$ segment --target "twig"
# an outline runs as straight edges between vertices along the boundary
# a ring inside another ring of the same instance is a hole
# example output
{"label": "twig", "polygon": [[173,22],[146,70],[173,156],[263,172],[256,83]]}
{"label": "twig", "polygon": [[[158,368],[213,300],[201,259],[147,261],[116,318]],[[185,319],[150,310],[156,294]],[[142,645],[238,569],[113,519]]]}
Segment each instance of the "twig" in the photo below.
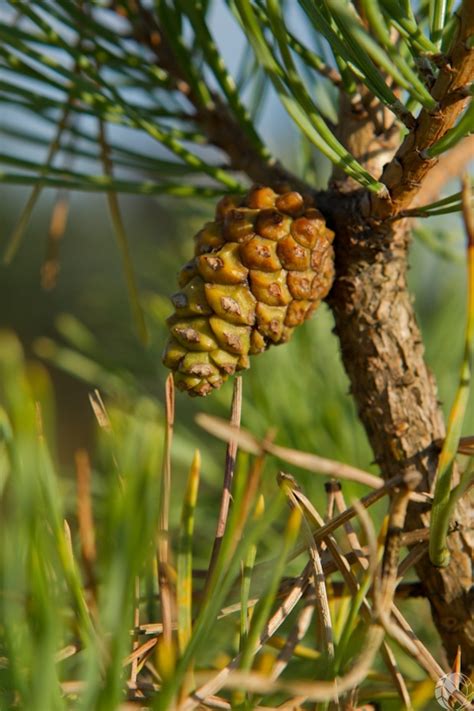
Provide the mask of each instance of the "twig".
{"label": "twig", "polygon": [[393,496],[391,501],[389,519],[381,570],[379,609],[386,610],[389,606],[389,601],[393,599],[394,591],[396,586],[399,556],[401,545],[401,536],[404,528],[407,509],[410,499],[410,492],[414,490],[421,481],[421,474],[415,473],[405,479]]}
{"label": "twig", "polygon": [[[134,592],[135,596],[134,623],[135,629],[139,628],[140,622],[140,609],[139,605],[140,589],[140,581],[138,575],[135,580],[135,588]],[[129,682],[131,685],[136,685],[138,673],[138,655],[132,658]],[[138,637],[136,634],[132,648],[134,652],[138,649],[139,645]]]}
{"label": "twig", "polygon": [[[350,521],[346,521],[344,524],[344,528],[347,538],[352,550],[359,560],[361,566],[365,571],[368,567],[368,562],[360,544],[357,534]],[[335,505],[340,514],[347,510],[347,505],[344,498],[341,485],[337,482],[335,487],[334,485],[334,499]]]}
{"label": "twig", "polygon": [[398,692],[406,710],[407,711],[412,711],[413,708],[410,697],[403,674],[400,671],[395,656],[385,639],[381,649],[381,653],[385,664],[392,678],[394,685]]}
{"label": "twig", "polygon": [[266,452],[286,462],[312,472],[332,476],[339,479],[345,479],[363,484],[372,488],[378,488],[383,486],[383,480],[362,470],[338,461],[327,459],[311,453],[303,452],[274,444],[266,440],[260,441],[246,430],[236,428],[219,418],[205,414],[199,413],[196,417],[196,422],[204,429],[216,437],[228,441],[234,438],[238,441],[239,446],[244,450],[256,455]]}
{"label": "twig", "polygon": [[302,511],[304,528],[308,542],[308,549],[313,568],[312,584],[314,588],[314,598],[318,616],[319,628],[323,645],[328,658],[334,658],[334,643],[331,616],[324,574],[319,550],[312,534],[311,527],[308,520],[314,519],[315,510],[311,503],[304,494],[293,476],[279,471],[277,480],[280,487],[288,498],[291,507],[297,507]]}
{"label": "twig", "polygon": [[[257,652],[276,631],[282,625],[303,595],[307,587],[312,571],[311,565],[307,564],[301,574],[296,580],[293,586],[284,601],[278,608],[267,623],[265,628],[254,651]],[[214,694],[225,685],[228,678],[232,671],[238,667],[241,655],[237,655],[232,662],[219,672],[213,678],[198,689],[179,707],[179,711],[190,711],[200,704],[205,702],[206,697]]]}
{"label": "twig", "polygon": [[359,685],[366,676],[380,647],[384,634],[383,629],[376,625],[371,625],[368,630],[362,651],[351,668],[346,674],[331,681],[319,681],[315,682],[303,681],[273,681],[267,677],[254,672],[243,673],[231,670],[223,681],[223,686],[230,688],[236,688],[245,687],[249,692],[262,693],[288,692],[299,696],[303,696],[312,701],[326,701],[333,698],[335,685],[341,694]]}
{"label": "twig", "polygon": [[399,627],[391,622],[388,626],[387,631],[389,634],[393,635],[396,640],[428,673],[433,680],[437,681],[445,672],[422,642],[418,638],[398,608],[393,604],[391,608],[391,612]]}
{"label": "twig", "polygon": [[[236,437],[228,440],[225,465],[223,486],[215,537],[211,554],[207,577],[204,588],[205,592],[208,588],[221,546],[226,527],[231,498],[231,490],[236,461],[238,442]],[[240,425],[242,405],[242,377],[236,377],[234,384],[233,395],[232,399],[230,425],[238,429]]]}
{"label": "twig", "polygon": [[[124,667],[132,663],[132,670],[137,661],[155,647],[158,641],[158,637],[154,637],[148,640],[141,645],[134,648],[133,652],[124,659],[123,664]],[[135,678],[131,679],[132,683],[136,685],[136,675]]]}
{"label": "twig", "polygon": [[[411,709],[411,702],[407,688],[403,677],[398,668],[395,657],[386,640],[384,640],[381,649],[381,655],[402,700],[407,709]],[[349,521],[344,527],[350,544],[353,550],[358,556],[358,561],[363,570],[367,570],[369,564],[363,552],[357,534]],[[343,511],[346,507],[346,505],[340,485],[335,492],[335,502],[339,511]],[[421,584],[414,583],[419,594],[423,595]],[[402,592],[400,584],[395,591],[395,595],[401,595]],[[413,589],[409,587],[406,590],[409,596]]]}
{"label": "twig", "polygon": [[299,614],[295,625],[290,633],[284,646],[281,650],[275,663],[269,675],[271,679],[277,679],[285,669],[294,652],[295,648],[304,637],[311,623],[315,608],[314,599],[314,590],[310,587],[310,593],[306,599],[307,602],[302,609]]}
{"label": "twig", "polygon": [[458,32],[445,63],[441,68],[431,94],[438,102],[438,109],[433,112],[423,109],[417,120],[416,128],[409,132],[394,158],[384,170],[382,180],[390,190],[391,200],[390,204],[374,203],[376,210],[382,214],[395,214],[410,204],[420,189],[424,178],[437,161],[427,157],[426,150],[444,135],[454,124],[466,105],[468,97],[463,89],[472,81],[474,70],[474,51],[468,42],[474,31],[474,16],[470,1],[463,1],[458,17]]}
{"label": "twig", "polygon": [[172,638],[172,596],[168,570],[169,562],[169,516],[171,481],[171,449],[173,434],[175,410],[175,396],[173,378],[171,374],[167,377],[165,390],[166,429],[160,497],[160,530],[158,544],[158,579],[162,612],[163,640],[170,645]]}
{"label": "twig", "polygon": [[474,135],[465,138],[461,141],[449,151],[441,155],[438,162],[430,171],[429,176],[429,180],[424,181],[421,187],[410,205],[410,209],[414,209],[423,205],[435,202],[439,197],[446,183],[458,177],[463,171],[465,167],[474,157]]}
{"label": "twig", "polygon": [[94,605],[97,601],[97,594],[95,574],[94,570],[96,559],[95,529],[92,511],[91,492],[90,488],[91,478],[91,472],[88,452],[83,449],[78,449],[75,454],[75,459],[77,483],[77,512],[82,561],[86,572],[87,580],[86,585],[90,588]]}
{"label": "twig", "polygon": [[95,389],[93,392],[89,393],[89,401],[95,417],[100,428],[110,433],[112,429],[110,419],[107,412],[106,408],[99,390]]}

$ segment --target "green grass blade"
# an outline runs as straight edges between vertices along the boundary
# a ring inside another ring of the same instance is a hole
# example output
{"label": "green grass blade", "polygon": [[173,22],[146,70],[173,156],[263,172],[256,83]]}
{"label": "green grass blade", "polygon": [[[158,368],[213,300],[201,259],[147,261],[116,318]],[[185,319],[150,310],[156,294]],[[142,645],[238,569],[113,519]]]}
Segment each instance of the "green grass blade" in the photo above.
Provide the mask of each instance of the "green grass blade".
{"label": "green grass blade", "polygon": [[192,631],[192,551],[195,509],[197,500],[201,463],[200,450],[196,450],[190,470],[183,501],[177,558],[177,619],[178,627],[177,631],[178,637],[179,653],[183,653],[191,637]]}
{"label": "green grass blade", "polygon": [[[239,646],[241,652],[247,641],[249,629],[249,620],[248,616],[249,608],[249,598],[252,573],[255,563],[257,551],[257,546],[253,543],[249,548],[243,566],[242,573],[240,602],[241,606],[240,611],[240,635]],[[255,521],[262,516],[265,507],[263,495],[260,495],[254,514]]]}
{"label": "green grass blade", "polygon": [[276,563],[272,570],[271,578],[268,585],[267,591],[257,605],[254,611],[249,631],[242,650],[240,662],[240,668],[243,670],[250,670],[260,636],[263,630],[270,613],[287,560],[297,538],[301,523],[302,517],[301,511],[296,507],[290,513],[283,537],[281,551]]}
{"label": "green grass blade", "polygon": [[252,522],[252,526],[246,530],[246,535],[242,538],[242,530],[249,512],[245,504],[246,492],[248,486],[247,469],[237,466],[236,474],[234,478],[233,506],[220,552],[213,574],[208,594],[196,618],[191,639],[184,653],[177,664],[174,676],[163,689],[160,697],[155,704],[156,709],[167,708],[172,701],[189,667],[191,660],[198,657],[200,651],[215,624],[216,610],[220,609],[231,587],[239,574],[240,561],[246,558],[249,548],[268,533],[269,526],[278,518],[282,508],[281,497],[275,497],[260,520]]}

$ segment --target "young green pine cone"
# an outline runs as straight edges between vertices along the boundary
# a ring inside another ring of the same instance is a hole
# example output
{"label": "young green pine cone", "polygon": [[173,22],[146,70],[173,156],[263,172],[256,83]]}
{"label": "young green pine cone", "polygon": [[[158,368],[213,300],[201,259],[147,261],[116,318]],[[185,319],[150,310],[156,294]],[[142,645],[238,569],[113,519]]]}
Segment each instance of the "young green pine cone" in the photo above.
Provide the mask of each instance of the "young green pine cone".
{"label": "young green pine cone", "polygon": [[334,276],[333,232],[326,227],[324,217],[314,206],[311,198],[285,188],[275,191],[269,187],[254,186],[246,196],[226,196],[217,204],[215,221],[207,223],[195,236],[195,257],[182,268],[179,277],[180,290],[171,299],[176,312],[167,320],[171,333],[163,357],[164,364],[174,371],[177,388],[204,397],[236,371],[250,367],[248,355],[260,353],[270,346],[288,341],[295,327],[307,319],[330,290]]}

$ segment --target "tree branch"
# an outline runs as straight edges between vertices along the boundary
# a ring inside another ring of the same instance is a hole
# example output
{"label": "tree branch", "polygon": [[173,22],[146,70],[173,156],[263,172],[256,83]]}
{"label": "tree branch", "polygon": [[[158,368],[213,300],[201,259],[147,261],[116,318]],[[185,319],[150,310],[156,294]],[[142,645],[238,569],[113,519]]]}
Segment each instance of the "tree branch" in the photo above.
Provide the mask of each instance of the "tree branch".
{"label": "tree branch", "polygon": [[410,209],[425,205],[435,201],[438,199],[445,185],[450,181],[460,176],[463,172],[466,166],[474,157],[474,135],[465,138],[449,151],[441,155],[437,164],[433,166],[429,173],[429,180],[425,180],[420,189],[411,203]]}
{"label": "tree branch", "polygon": [[193,91],[182,72],[166,37],[158,25],[154,14],[145,8],[139,0],[112,0],[111,5],[114,10],[127,17],[130,22],[134,38],[140,43],[151,49],[155,56],[157,65],[166,70],[174,80],[176,89],[188,100],[194,111],[190,118],[203,129],[208,138],[209,143],[225,152],[233,170],[243,171],[253,182],[271,185],[279,183],[289,183],[296,189],[308,193],[312,190],[306,183],[286,169],[279,161],[271,157],[266,160],[256,151],[246,132],[232,111],[230,106],[224,102],[218,94],[209,89],[213,104],[209,106],[203,106],[199,98]]}
{"label": "tree branch", "polygon": [[471,44],[474,33],[474,14],[470,0],[463,2],[458,19],[459,24],[456,38],[434,85],[432,95],[438,102],[438,109],[434,112],[422,110],[417,120],[416,127],[407,134],[394,159],[386,166],[381,179],[388,187],[391,197],[391,202],[374,199],[374,214],[384,216],[396,214],[410,205],[422,186],[424,178],[437,162],[427,156],[426,151],[438,141],[455,124],[456,120],[466,106],[469,96],[466,92],[474,76],[474,49]]}
{"label": "tree branch", "polygon": [[[377,175],[383,159],[389,157],[381,177],[390,189],[391,200],[382,200],[361,190],[349,194],[341,209],[327,199],[326,212],[336,233],[336,281],[328,299],[334,314],[343,362],[351,383],[352,392],[384,480],[397,474],[422,476],[421,490],[430,491],[436,472],[439,452],[435,440],[444,437],[444,422],[439,406],[435,381],[424,360],[424,349],[406,279],[410,224],[406,219],[391,224],[384,218],[398,213],[420,194],[440,189],[443,168],[461,163],[459,148],[438,161],[428,159],[423,152],[446,133],[464,108],[466,100],[464,88],[474,76],[474,51],[468,49],[467,38],[473,34],[474,17],[465,3],[460,16],[458,32],[446,65],[442,68],[432,91],[440,106],[434,115],[422,110],[415,126],[398,149],[392,136],[377,125],[377,106],[358,113],[345,97],[340,105],[341,138],[354,156]],[[449,658],[453,659],[460,644],[466,671],[474,668],[474,600],[471,571],[473,546],[471,524],[472,511],[465,500],[459,502],[454,519],[459,528],[450,538],[451,564],[445,569],[434,568],[426,555],[417,562],[416,570],[426,589],[435,622]],[[412,503],[408,508],[406,526],[408,531],[429,526],[429,517],[420,505]],[[354,188],[349,180],[336,174],[335,188],[343,191]]]}

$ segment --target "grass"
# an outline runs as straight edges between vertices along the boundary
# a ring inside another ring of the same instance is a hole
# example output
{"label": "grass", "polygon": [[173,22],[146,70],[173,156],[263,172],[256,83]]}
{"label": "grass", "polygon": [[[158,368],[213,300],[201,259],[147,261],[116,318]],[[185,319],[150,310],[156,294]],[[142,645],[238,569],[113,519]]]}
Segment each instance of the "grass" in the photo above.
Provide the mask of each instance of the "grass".
{"label": "grass", "polygon": [[[413,708],[422,709],[432,693],[428,667],[400,649],[400,643],[386,642],[393,656],[376,660],[384,634],[381,626],[356,624],[363,611],[370,621],[374,603],[366,594],[373,583],[373,568],[361,563],[372,559],[369,525],[364,517],[344,533],[330,494],[324,494],[320,477],[306,479],[319,494],[316,506],[292,493],[305,477],[280,491],[274,479],[279,465],[271,455],[238,455],[231,490],[233,505],[222,521],[225,531],[207,584],[203,586],[218,509],[205,521],[200,508],[204,494],[199,451],[188,459],[188,484],[175,479],[171,420],[173,416],[169,382],[167,413],[150,397],[136,397],[131,408],[104,405],[97,393],[92,400],[98,421],[96,454],[76,453],[77,492],[71,497],[53,463],[43,428],[43,413],[51,409],[51,392],[44,369],[28,367],[16,337],[3,332],[0,344],[0,374],[2,391],[1,498],[3,512],[1,558],[0,707],[32,709],[113,709],[140,708],[197,707],[192,691],[223,707],[273,706],[283,699],[313,699],[321,709],[328,708],[334,694],[332,664],[316,620],[307,612],[315,561],[326,570],[322,587],[325,608],[332,621],[340,691],[346,675],[360,680],[359,701],[380,698],[384,709],[399,708],[401,693],[413,698]],[[308,533],[315,525],[314,516],[332,516],[336,523],[319,531],[314,543]],[[391,683],[397,658],[406,671],[401,691]],[[170,506],[163,504],[162,471],[171,475]],[[348,552],[355,546],[364,552],[360,563]],[[415,588],[409,581],[398,589],[409,596]],[[298,534],[304,514],[306,531]],[[202,437],[202,450],[207,448],[207,437]],[[242,579],[243,560],[248,568]],[[205,513],[213,507],[204,501]],[[348,507],[339,501],[339,512]],[[370,494],[367,505],[378,496]]]}

